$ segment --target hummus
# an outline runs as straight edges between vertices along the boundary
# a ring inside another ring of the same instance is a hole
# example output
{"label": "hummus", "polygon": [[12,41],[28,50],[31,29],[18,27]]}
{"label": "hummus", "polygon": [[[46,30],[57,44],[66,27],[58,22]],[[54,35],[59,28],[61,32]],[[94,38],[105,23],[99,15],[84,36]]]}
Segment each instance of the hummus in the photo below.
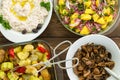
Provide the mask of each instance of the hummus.
{"label": "hummus", "polygon": [[[37,28],[38,24],[43,24],[47,15],[48,15],[48,11],[43,7],[40,6],[40,2],[43,1],[43,0],[2,0],[1,5],[1,15],[3,15],[3,18],[8,21],[13,30],[15,30],[21,32],[25,30],[28,32],[32,32],[32,30]],[[48,2],[48,0],[44,0],[46,2]]]}

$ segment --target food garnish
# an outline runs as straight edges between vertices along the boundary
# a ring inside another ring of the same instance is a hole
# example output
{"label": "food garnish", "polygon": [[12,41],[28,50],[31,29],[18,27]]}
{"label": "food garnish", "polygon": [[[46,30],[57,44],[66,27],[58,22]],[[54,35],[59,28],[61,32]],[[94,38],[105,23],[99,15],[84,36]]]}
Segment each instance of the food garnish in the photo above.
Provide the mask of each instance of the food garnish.
{"label": "food garnish", "polygon": [[41,6],[46,8],[47,11],[50,11],[50,2],[41,2],[40,4]]}
{"label": "food garnish", "polygon": [[10,26],[8,21],[4,20],[2,15],[0,15],[0,24],[2,24],[2,26],[6,29],[10,30],[11,28],[11,26]]}

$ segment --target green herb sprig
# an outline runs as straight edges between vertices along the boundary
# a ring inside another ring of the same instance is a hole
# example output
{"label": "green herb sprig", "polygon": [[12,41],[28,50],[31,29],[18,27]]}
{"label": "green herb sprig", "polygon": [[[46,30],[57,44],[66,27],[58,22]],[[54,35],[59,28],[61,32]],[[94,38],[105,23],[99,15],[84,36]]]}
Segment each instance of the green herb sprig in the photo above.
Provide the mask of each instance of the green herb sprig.
{"label": "green herb sprig", "polygon": [[43,0],[40,4],[40,6],[45,7],[47,11],[50,11],[50,2],[46,2],[46,4]]}
{"label": "green herb sprig", "polygon": [[12,26],[10,26],[8,21],[4,20],[2,15],[0,15],[0,24],[2,24],[2,25],[5,29],[9,29],[10,31],[11,27]]}

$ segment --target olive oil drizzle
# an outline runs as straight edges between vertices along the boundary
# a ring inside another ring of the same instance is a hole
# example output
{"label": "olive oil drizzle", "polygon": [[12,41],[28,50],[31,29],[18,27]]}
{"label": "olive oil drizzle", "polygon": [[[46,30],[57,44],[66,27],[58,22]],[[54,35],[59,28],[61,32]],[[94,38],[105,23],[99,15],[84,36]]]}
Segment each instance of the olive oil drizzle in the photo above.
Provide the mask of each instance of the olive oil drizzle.
{"label": "olive oil drizzle", "polygon": [[27,16],[22,16],[18,15],[16,11],[15,12],[14,7],[18,2],[20,4],[22,8],[26,5],[27,2],[29,2],[31,8],[31,12],[32,10],[35,6],[33,2],[33,0],[21,0],[23,1],[19,0],[12,0],[12,5],[10,9],[10,10],[15,16],[15,17],[21,21],[26,21],[27,19],[30,14]]}

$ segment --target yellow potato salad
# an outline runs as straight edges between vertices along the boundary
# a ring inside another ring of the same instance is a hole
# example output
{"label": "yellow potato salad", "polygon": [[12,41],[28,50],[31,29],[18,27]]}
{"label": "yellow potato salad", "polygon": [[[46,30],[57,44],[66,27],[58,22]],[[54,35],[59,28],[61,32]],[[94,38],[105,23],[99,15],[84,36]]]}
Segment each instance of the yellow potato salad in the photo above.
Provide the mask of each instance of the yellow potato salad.
{"label": "yellow potato salad", "polygon": [[42,65],[40,64],[36,66],[34,66],[32,65],[42,62],[46,62],[49,58],[50,60],[50,54],[49,52],[43,43],[39,43],[35,44],[31,43],[32,44],[27,44],[14,47],[14,46],[9,48],[9,47],[5,49],[5,48],[2,49],[1,47],[0,52],[0,57],[1,55],[0,60],[0,80],[51,80],[51,74],[48,69],[52,67],[50,66],[48,67],[41,71],[41,72],[38,73],[36,72],[44,66],[42,63]]}
{"label": "yellow potato salad", "polygon": [[115,6],[117,2],[117,0],[69,0],[70,4],[70,8],[66,7],[66,0],[58,0],[58,4],[57,9],[63,22],[67,28],[71,29],[70,30],[82,35],[94,34],[99,33],[107,29],[114,20],[115,20],[116,16],[116,6]]}

